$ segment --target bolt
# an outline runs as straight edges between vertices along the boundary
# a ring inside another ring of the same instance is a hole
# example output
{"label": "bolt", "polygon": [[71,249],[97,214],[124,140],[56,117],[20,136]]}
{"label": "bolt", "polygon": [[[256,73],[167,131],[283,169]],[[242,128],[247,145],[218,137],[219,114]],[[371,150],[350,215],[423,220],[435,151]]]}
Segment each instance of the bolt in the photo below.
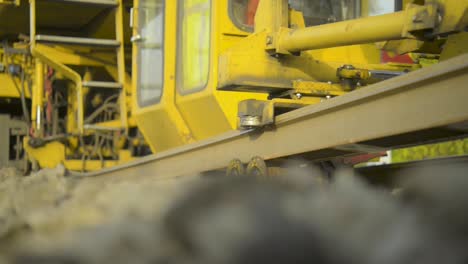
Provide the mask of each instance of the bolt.
{"label": "bolt", "polygon": [[412,21],[415,23],[419,23],[423,22],[423,20],[420,16],[420,14],[416,14],[418,15],[414,15],[412,18]]}
{"label": "bolt", "polygon": [[332,82],[330,81],[326,82],[330,85],[332,85]]}
{"label": "bolt", "polygon": [[297,93],[294,95],[298,98],[296,99],[301,99],[302,98],[302,94],[301,93]]}
{"label": "bolt", "polygon": [[333,98],[329,95],[327,95],[326,98],[327,100]]}

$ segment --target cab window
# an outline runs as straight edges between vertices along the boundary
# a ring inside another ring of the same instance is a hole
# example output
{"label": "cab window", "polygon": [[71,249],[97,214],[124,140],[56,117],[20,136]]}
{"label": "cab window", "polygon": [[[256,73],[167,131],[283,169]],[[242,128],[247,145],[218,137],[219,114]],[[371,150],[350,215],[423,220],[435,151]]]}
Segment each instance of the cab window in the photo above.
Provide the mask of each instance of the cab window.
{"label": "cab window", "polygon": [[[360,14],[360,0],[354,0],[289,0],[289,5],[291,8],[302,12],[305,20],[306,26],[311,26],[358,18]],[[252,31],[254,23],[255,14],[259,4],[260,0],[230,0],[230,15],[234,23],[243,30]]]}
{"label": "cab window", "polygon": [[392,1],[384,0],[386,1],[380,0],[369,0],[368,5],[369,3],[369,16],[373,16],[385,14],[394,12],[401,9],[401,1]]}
{"label": "cab window", "polygon": [[289,3],[291,8],[296,9],[294,10],[302,11],[304,18],[306,26],[310,26],[330,23],[347,20],[354,19],[360,16],[359,7],[359,0],[321,0],[317,1],[303,0],[290,0]]}
{"label": "cab window", "polygon": [[180,93],[185,94],[202,90],[206,85],[208,81],[210,64],[210,40],[211,0],[179,0],[179,22],[178,29],[177,66],[177,86]]}
{"label": "cab window", "polygon": [[140,0],[140,5],[138,11],[138,28],[140,39],[137,43],[137,62],[138,72],[137,76],[138,100],[140,106],[147,106],[159,102],[162,95],[163,88],[164,64],[163,58],[164,10],[163,0]]}

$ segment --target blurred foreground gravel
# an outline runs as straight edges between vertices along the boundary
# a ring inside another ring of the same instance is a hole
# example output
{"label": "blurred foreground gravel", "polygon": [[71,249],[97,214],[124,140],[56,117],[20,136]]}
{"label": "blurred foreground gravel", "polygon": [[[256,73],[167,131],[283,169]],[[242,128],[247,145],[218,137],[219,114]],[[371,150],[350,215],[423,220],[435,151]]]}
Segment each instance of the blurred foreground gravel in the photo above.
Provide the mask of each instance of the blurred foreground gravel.
{"label": "blurred foreground gravel", "polygon": [[434,167],[405,172],[400,183],[401,191],[396,195],[390,191],[369,186],[350,171],[339,170],[330,184],[320,180],[318,171],[305,168],[288,171],[288,175],[267,179],[192,176],[175,179],[151,178],[136,181],[128,180],[124,181],[88,180],[66,176],[63,168],[42,171],[27,177],[20,176],[14,169],[0,169],[0,263],[240,263],[426,263],[468,263],[468,166],[459,166],[449,170]]}

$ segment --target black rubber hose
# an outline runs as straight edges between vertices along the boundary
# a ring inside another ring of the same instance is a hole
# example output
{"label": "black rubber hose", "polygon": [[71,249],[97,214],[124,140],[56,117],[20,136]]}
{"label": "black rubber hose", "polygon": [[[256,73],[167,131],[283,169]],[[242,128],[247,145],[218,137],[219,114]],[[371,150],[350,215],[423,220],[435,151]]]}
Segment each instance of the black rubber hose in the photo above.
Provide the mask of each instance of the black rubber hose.
{"label": "black rubber hose", "polygon": [[[24,85],[25,74],[24,69],[21,69],[21,90],[19,87],[13,75],[9,70],[9,67],[8,56],[6,60],[7,66],[6,64],[7,73],[10,77],[16,89],[20,95],[20,97],[22,108],[23,115],[24,119],[27,124],[28,130],[29,130],[31,123],[30,125],[29,111],[27,108]],[[3,43],[4,50],[8,50],[8,47],[6,43]]]}
{"label": "black rubber hose", "polygon": [[24,92],[24,74],[23,72],[21,77],[22,81],[22,87],[21,91],[16,81],[13,76],[9,73],[8,75],[9,75],[16,89],[20,95],[21,102],[23,115],[26,123],[29,129],[30,125],[29,112],[27,108],[26,100]]}

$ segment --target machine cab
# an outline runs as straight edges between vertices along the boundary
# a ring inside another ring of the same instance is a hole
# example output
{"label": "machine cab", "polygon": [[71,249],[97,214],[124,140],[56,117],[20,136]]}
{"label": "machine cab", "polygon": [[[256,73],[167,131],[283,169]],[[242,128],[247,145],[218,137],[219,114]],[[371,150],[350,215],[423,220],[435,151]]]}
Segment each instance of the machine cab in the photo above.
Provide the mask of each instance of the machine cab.
{"label": "machine cab", "polygon": [[[376,82],[382,81],[422,67],[408,53],[416,51],[440,54],[441,50],[430,38],[426,38],[429,32],[442,33],[440,28],[434,31],[436,8],[430,3],[421,3],[416,1],[350,0],[222,0],[181,0],[175,1],[153,0],[136,0],[133,15],[133,95],[133,110],[139,127],[154,153],[212,137],[237,128],[249,128],[273,124],[276,115],[307,105],[319,103]],[[421,18],[424,26],[406,18],[411,14],[419,15],[425,12],[429,15]],[[446,5],[441,1],[437,5]]]}

